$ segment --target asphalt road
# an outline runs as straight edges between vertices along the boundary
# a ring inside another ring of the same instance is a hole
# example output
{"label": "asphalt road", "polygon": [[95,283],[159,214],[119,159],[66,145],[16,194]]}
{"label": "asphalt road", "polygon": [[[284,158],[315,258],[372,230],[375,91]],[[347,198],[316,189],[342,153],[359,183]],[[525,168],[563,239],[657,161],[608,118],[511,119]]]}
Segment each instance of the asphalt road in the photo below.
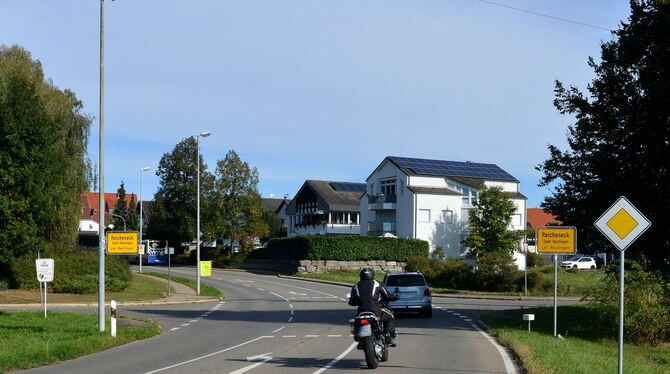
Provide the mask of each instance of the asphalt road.
{"label": "asphalt road", "polygon": [[[225,293],[225,301],[200,304],[136,307],[118,311],[122,314],[158,319],[164,332],[155,338],[136,342],[106,351],[46,367],[25,371],[29,373],[249,373],[317,373],[356,372],[366,367],[362,351],[357,350],[349,331],[348,321],[356,311],[347,305],[343,296],[349,291],[345,287],[248,273],[214,270],[212,277],[202,278],[204,282],[219,288]],[[432,319],[401,317],[395,322],[399,332],[398,347],[391,349],[389,362],[383,362],[377,370],[386,373],[515,373],[515,367],[505,352],[473,322],[481,313],[493,310],[517,310],[524,306],[546,305],[551,301],[534,301],[434,298],[434,313]],[[179,276],[193,278],[194,268],[173,268],[172,272]],[[164,271],[153,266],[151,271]]]}

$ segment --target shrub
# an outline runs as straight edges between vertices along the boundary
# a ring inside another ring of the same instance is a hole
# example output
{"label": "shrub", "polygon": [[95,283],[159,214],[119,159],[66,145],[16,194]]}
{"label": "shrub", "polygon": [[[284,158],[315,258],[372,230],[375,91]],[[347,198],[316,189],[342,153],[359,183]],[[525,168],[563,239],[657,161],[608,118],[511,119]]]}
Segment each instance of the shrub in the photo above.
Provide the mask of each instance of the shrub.
{"label": "shrub", "polygon": [[[527,275],[527,282],[528,290],[532,292],[542,293],[547,292],[553,289],[553,283],[551,282],[544,276],[539,272],[529,272]],[[524,276],[525,275],[521,274],[518,279],[518,289],[523,290],[524,284]]]}
{"label": "shrub", "polygon": [[[93,252],[78,252],[66,252],[52,256],[55,262],[55,268],[54,281],[50,285],[55,292],[88,293],[97,293],[98,261],[98,254]],[[110,284],[108,290],[114,292],[121,291],[127,287],[131,278],[131,272],[125,256],[105,256],[105,262],[106,284]],[[39,287],[35,274],[35,259],[28,257],[14,260],[10,266],[11,275],[14,287],[22,289],[34,289]]]}
{"label": "shrub", "polygon": [[0,291],[3,291],[9,289],[9,281],[3,278],[0,278]]}
{"label": "shrub", "polygon": [[438,282],[438,278],[444,271],[444,263],[440,260],[434,259],[430,259],[426,257],[420,256],[415,256],[407,259],[406,271],[417,271],[422,273],[426,278],[429,284],[434,287],[444,287]]}
{"label": "shrub", "polygon": [[478,268],[475,276],[477,288],[481,290],[488,291],[508,292],[517,290],[517,281],[520,271],[514,263],[513,257],[509,253],[503,252],[491,252],[480,257],[478,264]]}
{"label": "shrub", "polygon": [[276,238],[269,241],[268,248],[268,255],[269,259],[314,260],[334,260],[347,261],[370,260],[386,260],[407,261],[410,257],[417,256],[427,257],[429,248],[428,242],[416,239],[389,238],[381,237],[357,236],[322,236],[303,235],[289,238]]}
{"label": "shrub", "polygon": [[[625,301],[624,331],[628,339],[636,343],[647,344],[657,346],[670,339],[670,284],[661,274],[648,270],[648,264],[644,259],[638,262],[626,261],[626,267],[630,262],[630,269],[626,271],[625,276],[626,291],[624,297]],[[606,267],[605,271],[606,275],[600,286],[594,290],[594,296],[600,305],[599,310],[603,326],[608,326],[613,334],[617,329],[618,311],[617,305],[619,294],[619,272],[615,267]]]}
{"label": "shrub", "polygon": [[533,252],[529,252],[526,257],[527,266],[530,267],[535,267],[544,266],[545,262],[543,257],[538,254]]}
{"label": "shrub", "polygon": [[440,283],[442,287],[456,289],[475,289],[473,266],[465,262],[457,260],[450,259],[445,262],[443,273],[438,278],[438,283]]}

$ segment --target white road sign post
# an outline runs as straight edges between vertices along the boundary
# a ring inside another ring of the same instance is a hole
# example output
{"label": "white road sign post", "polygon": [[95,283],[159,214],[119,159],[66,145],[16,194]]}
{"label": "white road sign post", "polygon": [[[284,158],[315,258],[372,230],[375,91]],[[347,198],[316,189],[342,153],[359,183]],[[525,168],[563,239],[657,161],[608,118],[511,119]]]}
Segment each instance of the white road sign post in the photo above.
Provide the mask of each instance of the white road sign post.
{"label": "white road sign post", "polygon": [[624,253],[626,248],[651,226],[651,222],[641,213],[622,195],[617,201],[596,220],[594,224],[601,232],[606,237],[620,250],[620,278],[619,319],[619,336],[618,359],[618,373],[623,374],[623,344],[624,322]]}
{"label": "white road sign post", "polygon": [[40,282],[40,291],[42,288],[42,284],[44,287],[44,317],[47,318],[47,282],[52,282],[54,277],[54,259],[48,258],[44,258],[35,260],[36,268],[36,273],[38,282]]}

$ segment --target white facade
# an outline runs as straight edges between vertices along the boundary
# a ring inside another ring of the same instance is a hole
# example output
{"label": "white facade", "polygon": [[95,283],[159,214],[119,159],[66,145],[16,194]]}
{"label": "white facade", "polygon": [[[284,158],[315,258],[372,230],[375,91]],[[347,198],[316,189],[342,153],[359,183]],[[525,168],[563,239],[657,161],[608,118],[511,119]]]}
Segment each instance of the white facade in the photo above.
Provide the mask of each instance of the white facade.
{"label": "white facade", "polygon": [[[367,179],[367,191],[360,199],[361,225],[361,235],[378,236],[388,232],[398,237],[421,239],[429,242],[431,250],[441,245],[449,258],[459,258],[464,256],[466,249],[460,242],[467,236],[468,212],[473,206],[478,194],[478,188],[447,176],[425,175],[417,175],[411,172],[407,173],[386,158],[382,163]],[[519,182],[479,180],[482,185],[499,187],[510,194],[517,208],[510,229],[519,230],[525,229],[526,215],[526,200],[519,192]],[[520,267],[526,265],[517,261]]]}

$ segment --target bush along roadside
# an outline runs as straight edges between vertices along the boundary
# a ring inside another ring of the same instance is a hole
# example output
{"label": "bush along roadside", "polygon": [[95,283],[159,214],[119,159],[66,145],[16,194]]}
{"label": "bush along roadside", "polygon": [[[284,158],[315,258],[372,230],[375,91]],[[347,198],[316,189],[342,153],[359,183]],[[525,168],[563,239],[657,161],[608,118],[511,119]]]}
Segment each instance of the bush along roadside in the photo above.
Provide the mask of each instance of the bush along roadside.
{"label": "bush along roadside", "polygon": [[429,250],[428,242],[416,239],[389,238],[362,236],[332,236],[310,235],[301,235],[296,237],[284,238],[277,238],[270,240],[266,254],[269,259],[278,260],[329,260],[348,261],[381,260],[406,261],[412,256],[427,257]]}
{"label": "bush along roadside", "polygon": [[[54,292],[84,294],[97,292],[98,286],[98,254],[91,252],[72,251],[53,255],[55,266],[54,282],[49,283]],[[106,289],[111,292],[120,292],[127,288],[131,279],[131,272],[125,256],[105,256],[105,276]],[[35,258],[27,257],[20,259],[13,260],[10,266],[10,287],[21,289],[35,289],[39,288],[35,273]]]}
{"label": "bush along roadside", "polygon": [[[450,290],[455,290],[485,292],[496,292],[518,294],[524,291],[524,271],[519,271],[510,255],[500,252],[493,252],[480,257],[476,268],[472,263],[460,260],[450,259],[445,261],[423,257],[412,257],[407,261],[407,271],[419,271],[423,273],[432,287]],[[559,269],[558,295],[563,296],[590,296],[592,286],[600,283],[603,272],[587,270],[569,270]],[[529,268],[527,276],[528,288],[530,295],[548,295],[553,294],[553,266],[547,266],[536,268]]]}

